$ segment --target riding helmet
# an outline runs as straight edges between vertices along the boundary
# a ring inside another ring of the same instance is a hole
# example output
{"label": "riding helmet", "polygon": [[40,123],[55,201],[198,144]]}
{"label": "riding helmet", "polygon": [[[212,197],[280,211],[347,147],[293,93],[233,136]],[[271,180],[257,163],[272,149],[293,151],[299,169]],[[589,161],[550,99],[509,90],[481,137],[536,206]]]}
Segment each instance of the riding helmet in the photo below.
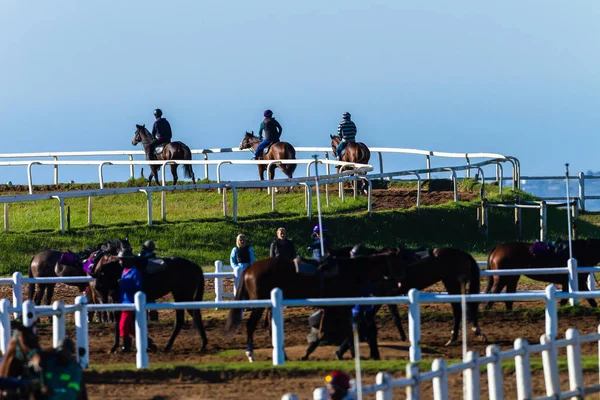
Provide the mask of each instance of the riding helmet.
{"label": "riding helmet", "polygon": [[155,116],[160,118],[161,117],[163,113],[162,114],[162,110],[157,108],[158,109],[155,109],[153,113],[154,115]]}
{"label": "riding helmet", "polygon": [[348,112],[344,112],[343,115],[343,119],[349,119],[351,118],[351,114]]}
{"label": "riding helmet", "polygon": [[117,257],[122,259],[123,258],[133,258],[135,257],[131,249],[124,249],[126,250],[122,250],[118,253]]}
{"label": "riding helmet", "polygon": [[149,251],[152,252],[155,250],[155,243],[151,240],[147,240],[143,245],[144,248]]}
{"label": "riding helmet", "polygon": [[269,117],[273,115],[273,112],[269,109],[268,109],[264,111],[264,117]]}
{"label": "riding helmet", "polygon": [[359,256],[364,255],[365,251],[365,247],[361,244],[357,244],[352,248],[350,252],[352,256]]}
{"label": "riding helmet", "polygon": [[[320,232],[320,227],[317,223],[313,229],[313,233],[316,233]],[[324,226],[322,226],[322,231],[325,232],[327,231],[327,228]]]}

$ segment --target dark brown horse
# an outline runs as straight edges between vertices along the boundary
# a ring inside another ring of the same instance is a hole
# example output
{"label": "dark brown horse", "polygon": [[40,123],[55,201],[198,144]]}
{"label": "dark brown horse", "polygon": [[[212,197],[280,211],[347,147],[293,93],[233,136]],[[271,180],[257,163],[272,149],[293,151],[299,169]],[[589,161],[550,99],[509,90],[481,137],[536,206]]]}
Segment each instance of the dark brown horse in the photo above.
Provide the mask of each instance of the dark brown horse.
{"label": "dark brown horse", "polygon": [[[190,148],[180,141],[176,141],[165,144],[162,153],[156,155],[156,160],[192,160],[192,156]],[[141,142],[148,160],[147,149],[148,147],[153,140],[151,133],[145,128],[145,125],[136,125],[136,131],[132,143],[134,146]],[[151,172],[148,178],[148,186],[151,186],[152,178],[154,177],[156,184],[160,185],[158,178],[159,165],[150,165]],[[189,164],[184,164],[184,174],[186,178],[191,178],[193,183],[195,183],[195,177],[192,166]],[[178,164],[170,164],[171,170],[173,177],[173,184],[176,185],[178,180],[177,168]]]}
{"label": "dark brown horse", "polygon": [[[368,164],[370,157],[370,151],[364,143],[360,142],[350,142],[345,149],[344,155],[342,157],[340,161],[356,163],[363,164]],[[341,141],[341,137],[337,135],[330,135],[332,151],[334,156],[338,157],[337,151],[337,147]]]}
{"label": "dark brown horse", "polygon": [[[294,147],[290,144],[286,142],[278,142],[271,145],[267,154],[262,157],[263,160],[292,160],[296,159],[296,153]],[[246,133],[239,147],[241,150],[246,149],[250,149],[254,152],[262,140],[260,137],[254,136],[254,132],[246,132]],[[278,167],[285,173],[288,178],[292,178],[297,165],[295,164],[279,164]],[[260,179],[264,181],[264,173],[267,168],[267,165],[261,164],[258,168]],[[275,170],[275,166],[272,166],[268,172],[268,179],[274,179]]]}
{"label": "dark brown horse", "polygon": [[[280,258],[270,258],[257,261],[244,270],[236,296],[236,300],[249,300],[269,299],[271,290],[275,288],[281,288],[285,299],[320,298],[349,297],[361,297],[366,286],[385,277],[395,280],[389,275],[396,269],[400,268],[401,258],[393,253],[389,255],[376,255],[359,259],[345,259],[341,258],[333,259],[336,268],[340,268],[337,275],[329,277],[323,276],[305,276],[297,274],[293,262]],[[252,309],[247,325],[247,345],[246,354],[251,362],[253,361],[253,336],[264,309]],[[232,334],[240,327],[242,316],[240,309],[232,309],[229,313],[225,329],[225,334]]]}
{"label": "dark brown horse", "polygon": [[[488,254],[488,270],[524,269],[529,268],[553,268],[566,267],[569,256],[568,245],[557,251],[543,248],[536,252],[533,243],[515,242],[499,244]],[[600,262],[600,239],[573,240],[572,255],[578,261],[578,266],[594,266]],[[501,293],[506,286],[506,293],[515,293],[521,275],[501,276],[496,275],[488,277],[488,282],[485,293]],[[529,278],[536,280],[562,285],[563,291],[568,291],[568,274],[532,275],[525,275]],[[587,291],[586,279],[588,274],[580,273],[578,277],[579,291]],[[512,311],[513,301],[505,301],[506,308]],[[592,307],[596,307],[596,302],[591,297],[588,301]],[[493,305],[493,301],[486,304],[486,309],[490,309]]]}
{"label": "dark brown horse", "polygon": [[[65,354],[64,350],[60,353],[54,349],[41,349],[39,342],[33,328],[26,327],[17,321],[11,321],[11,327],[13,334],[9,342],[6,353],[0,367],[0,376],[16,378],[27,380],[31,382],[27,393],[20,393],[14,396],[10,395],[2,398],[18,398],[39,399],[52,398],[52,389],[47,381],[48,375],[55,372],[49,370],[49,360],[53,359],[60,363],[73,362],[74,354]],[[77,398],[79,400],[87,399],[87,392],[84,380],[81,377]],[[53,365],[59,365],[54,362]]]}
{"label": "dark brown horse", "polygon": [[[165,269],[149,274],[142,266],[142,286],[148,300],[157,299],[171,293],[175,302],[202,301],[204,293],[204,277],[202,269],[191,261],[178,257],[163,258],[166,265]],[[93,276],[95,280],[95,289],[107,298],[109,294],[118,290],[123,268],[119,261],[111,258],[105,263],[99,262],[94,271]],[[202,352],[206,350],[207,339],[200,309],[187,310],[192,317],[193,325],[197,328],[202,340]],[[184,323],[184,310],[176,310],[176,317],[173,331],[164,350],[169,352]],[[116,351],[119,345],[119,317],[115,325],[115,341],[112,351]]]}

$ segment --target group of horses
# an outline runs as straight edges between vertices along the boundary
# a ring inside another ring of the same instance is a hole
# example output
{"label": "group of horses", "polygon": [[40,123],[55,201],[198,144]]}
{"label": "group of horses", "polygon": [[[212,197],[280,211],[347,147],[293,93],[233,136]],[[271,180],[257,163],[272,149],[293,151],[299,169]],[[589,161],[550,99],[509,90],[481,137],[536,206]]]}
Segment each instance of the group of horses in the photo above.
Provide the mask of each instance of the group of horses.
{"label": "group of horses", "polygon": [[[192,160],[190,147],[179,141],[174,141],[166,144],[155,156],[157,160],[165,161],[178,160]],[[268,149],[262,157],[263,160],[296,160],[296,149],[289,143],[284,141],[271,144]],[[349,143],[340,161],[354,163],[367,164],[370,158],[370,151],[363,142]],[[151,134],[144,125],[137,125],[132,142],[134,146],[141,143],[146,152],[153,139]],[[239,146],[239,150],[250,149],[254,152],[263,139],[261,137],[255,136],[253,132],[246,132]],[[297,165],[280,163],[270,167],[268,173],[268,179],[274,179],[275,170],[278,166],[288,178],[292,178]],[[154,179],[159,186],[158,176],[159,165],[150,165],[151,172],[148,177],[148,187]],[[337,147],[341,140],[339,135],[330,135],[333,156],[337,157]],[[191,178],[195,184],[195,176],[191,164],[185,164],[184,171],[186,178]],[[174,186],[178,180],[177,169],[177,163],[170,164]],[[258,164],[259,179],[264,180],[264,174],[267,169],[266,165]]]}
{"label": "group of horses", "polygon": [[[269,299],[271,290],[281,288],[285,299],[352,297],[363,297],[368,286],[375,296],[392,296],[405,295],[412,287],[421,290],[441,281],[449,294],[480,294],[480,269],[474,258],[463,250],[451,248],[439,248],[421,251],[402,248],[371,249],[360,257],[350,258],[350,248],[343,248],[333,252],[316,267],[312,275],[299,274],[296,262],[280,258],[270,258],[259,260],[245,269],[240,278],[235,300],[248,300]],[[191,261],[178,257],[164,258],[166,268],[151,274],[143,269],[143,290],[151,302],[171,292],[175,302],[203,300],[204,291],[204,277],[201,267]],[[546,248],[540,253],[532,243],[515,242],[497,245],[488,255],[488,269],[564,267],[569,256],[568,247]],[[89,273],[94,279],[87,291],[94,301],[107,302],[118,288],[123,268],[116,254],[123,248],[131,248],[128,240],[106,241],[91,254],[92,265]],[[596,265],[600,260],[600,239],[573,240],[572,252],[582,265]],[[57,276],[57,258],[47,251],[34,256],[30,269],[30,276]],[[507,292],[514,292],[520,275],[508,276],[489,276],[486,293],[500,293],[506,286]],[[253,361],[253,336],[265,309],[252,309],[247,322],[246,355]],[[478,302],[469,302],[466,310],[472,331],[482,340],[486,340],[478,324]],[[205,351],[208,342],[200,310],[188,310],[202,341],[201,351]],[[224,331],[227,335],[236,332],[242,322],[243,312],[233,309],[229,312]],[[457,342],[461,319],[461,305],[452,302],[453,324],[448,345]],[[530,275],[533,279],[552,282],[567,288],[569,279],[566,274]],[[184,322],[184,310],[177,310],[174,329],[164,350],[169,352]],[[396,306],[390,305],[401,339],[406,339]],[[49,285],[40,285],[39,289],[46,290],[46,303],[50,304],[52,291]],[[112,350],[116,351],[119,344],[118,327],[115,323],[115,340]],[[39,304],[42,299],[42,295],[33,296],[33,283],[28,294]],[[586,290],[584,273],[579,275],[580,290]],[[511,309],[512,303],[507,301],[507,308]],[[590,305],[595,306],[595,302],[590,299]]]}

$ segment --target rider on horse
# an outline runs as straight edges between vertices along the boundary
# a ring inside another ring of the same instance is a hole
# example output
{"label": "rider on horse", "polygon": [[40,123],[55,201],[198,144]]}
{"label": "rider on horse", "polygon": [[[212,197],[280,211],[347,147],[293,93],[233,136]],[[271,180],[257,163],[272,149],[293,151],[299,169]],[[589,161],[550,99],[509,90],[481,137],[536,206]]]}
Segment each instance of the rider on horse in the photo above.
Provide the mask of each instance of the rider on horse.
{"label": "rider on horse", "polygon": [[155,155],[155,150],[159,145],[166,144],[170,142],[172,137],[172,132],[171,127],[168,121],[164,118],[162,118],[162,112],[159,108],[154,110],[154,115],[156,119],[153,126],[152,131],[152,135],[154,139],[148,146],[148,155],[147,153],[148,160],[152,160],[156,158]]}
{"label": "rider on horse", "polygon": [[261,123],[258,132],[259,137],[262,139],[263,135],[263,129],[265,134],[264,139],[258,146],[254,154],[253,160],[260,159],[262,156],[263,149],[271,144],[279,142],[280,137],[282,133],[282,128],[278,121],[273,118],[273,112],[270,110],[266,110],[264,113],[264,119]]}
{"label": "rider on horse", "polygon": [[351,114],[348,112],[344,112],[342,119],[338,126],[338,135],[340,136],[341,140],[336,150],[338,162],[341,158],[341,155],[344,150],[348,144],[355,141],[357,130],[355,123],[351,119]]}
{"label": "rider on horse", "polygon": [[142,249],[138,254],[138,256],[143,258],[146,259],[152,259],[157,258],[157,256],[155,252],[155,244],[152,240],[148,240],[143,244]]}

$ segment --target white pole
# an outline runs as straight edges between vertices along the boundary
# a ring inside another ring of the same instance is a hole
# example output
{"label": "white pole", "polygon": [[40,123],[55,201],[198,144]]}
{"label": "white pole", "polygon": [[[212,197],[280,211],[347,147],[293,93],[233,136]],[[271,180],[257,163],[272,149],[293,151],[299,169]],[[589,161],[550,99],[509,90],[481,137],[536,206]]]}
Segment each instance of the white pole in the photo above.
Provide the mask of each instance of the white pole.
{"label": "white pole", "polygon": [[568,229],[569,251],[569,258],[571,259],[573,258],[572,251],[572,234],[571,215],[569,203],[570,203],[569,179],[569,164],[567,163],[565,164],[566,170],[566,187],[567,205],[566,210],[567,208],[568,224]]}
{"label": "white pole", "polygon": [[324,244],[323,231],[322,220],[320,200],[319,187],[318,163],[318,155],[312,155],[315,160],[315,183],[317,202],[318,220],[320,240],[321,254],[322,259],[325,255]]}
{"label": "white pole", "polygon": [[272,330],[272,335],[273,355],[272,359],[273,365],[285,365],[284,337],[284,331],[283,308],[282,302],[283,300],[283,294],[280,288],[276,288],[271,291],[272,314],[271,318]]}
{"label": "white pole", "polygon": [[420,338],[420,313],[419,294],[418,290],[413,288],[408,292],[409,302],[409,342],[410,340],[409,357],[412,363],[421,361]]}
{"label": "white pole", "polygon": [[23,325],[27,327],[32,327],[37,319],[35,307],[35,303],[30,300],[28,300],[23,303],[22,309],[23,311]]}
{"label": "white pole", "polygon": [[[23,292],[22,285],[22,274],[19,272],[15,272],[12,277],[13,283],[13,308],[17,309],[21,309],[22,305]],[[20,311],[15,311],[13,315],[16,320],[20,315]]]}
{"label": "white pole", "polygon": [[75,315],[76,336],[79,360],[80,366],[84,369],[88,368],[89,364],[88,323],[87,300],[85,296],[76,296],[75,303],[78,308]]}
{"label": "white pole", "polygon": [[52,316],[53,324],[53,347],[56,348],[59,346],[60,341],[65,338],[65,324],[64,301],[55,301],[52,306],[53,310],[59,313]]}
{"label": "white pole", "polygon": [[5,355],[11,335],[10,319],[10,315],[9,311],[10,303],[8,299],[2,299],[0,302],[0,322],[1,320],[0,329],[0,349],[3,355]]}
{"label": "white pole", "polygon": [[135,313],[135,336],[137,352],[136,353],[136,365],[138,369],[147,368],[149,363],[148,360],[147,347],[148,343],[147,326],[146,297],[144,292],[139,291],[134,295]]}
{"label": "white pole", "polygon": [[360,343],[358,331],[358,327],[356,321],[352,323],[354,346],[355,358],[356,380],[356,391],[358,400],[363,400],[362,385],[362,376],[360,354]]}
{"label": "white pole", "polygon": [[[215,301],[218,302],[222,301],[223,282],[221,277],[216,277],[214,283],[215,281]],[[214,262],[215,268],[215,273],[219,273],[223,272],[223,266],[222,261],[218,260]]]}

